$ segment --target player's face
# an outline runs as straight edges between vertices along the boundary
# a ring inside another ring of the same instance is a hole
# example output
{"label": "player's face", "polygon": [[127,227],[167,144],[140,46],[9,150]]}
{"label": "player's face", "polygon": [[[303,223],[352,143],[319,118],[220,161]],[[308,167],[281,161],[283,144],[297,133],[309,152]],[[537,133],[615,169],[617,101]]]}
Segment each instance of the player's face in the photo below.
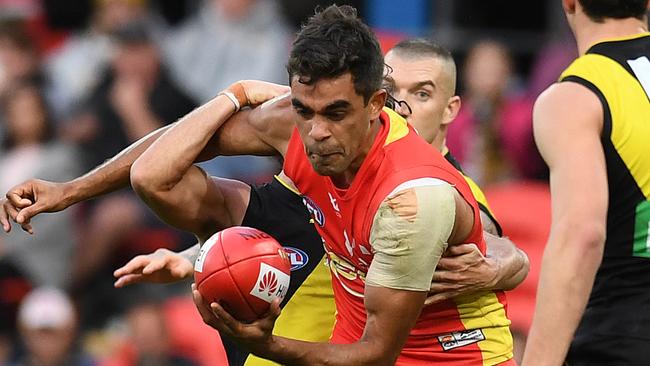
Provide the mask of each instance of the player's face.
{"label": "player's face", "polygon": [[389,52],[385,58],[385,63],[393,70],[385,79],[384,86],[389,93],[398,100],[406,101],[411,109],[411,113],[404,116],[413,125],[421,136],[431,144],[438,135],[442,124],[446,117],[445,113],[452,95],[450,83],[450,76],[443,61],[436,57],[403,57],[393,52]]}
{"label": "player's face", "polygon": [[354,168],[362,162],[368,147],[372,145],[371,122],[377,119],[381,111],[385,97],[385,92],[381,90],[377,92],[366,105],[362,96],[356,93],[351,74],[347,73],[335,78],[322,79],[311,85],[300,83],[297,76],[291,80],[291,94],[293,108],[297,114],[297,126],[308,158],[314,169],[318,174],[328,176],[338,176]]}

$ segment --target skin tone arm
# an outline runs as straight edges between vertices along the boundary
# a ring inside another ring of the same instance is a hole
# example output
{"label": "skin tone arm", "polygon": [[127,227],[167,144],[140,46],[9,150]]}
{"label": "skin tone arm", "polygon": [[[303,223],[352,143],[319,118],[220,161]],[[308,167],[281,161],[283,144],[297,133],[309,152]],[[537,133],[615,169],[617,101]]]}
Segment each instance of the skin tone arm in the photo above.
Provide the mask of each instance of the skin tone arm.
{"label": "skin tone arm", "polygon": [[[218,185],[200,169],[193,164],[220,128],[235,112],[235,104],[224,95],[219,95],[211,101],[186,116],[166,132],[139,157],[131,168],[131,184],[134,190],[165,222],[180,229],[192,232],[201,240],[207,239],[218,227],[228,223],[227,210],[222,210],[224,197]],[[291,115],[283,120],[268,121],[260,115],[271,111],[279,105],[283,108],[289,107],[278,103],[272,106],[263,106],[258,109],[238,113],[220,132],[220,139],[224,143],[218,144],[219,148],[227,153],[270,155],[278,152],[282,153],[286,148],[293,126]],[[273,88],[266,99],[285,92],[284,86],[280,91],[275,84],[260,83],[262,88]]]}
{"label": "skin tone arm", "polygon": [[[269,315],[250,324],[239,323],[216,303],[206,304],[193,286],[193,295],[195,303],[205,323],[234,339],[257,355],[285,365],[308,366],[370,365],[374,366],[393,365],[403,345],[421,310],[426,294],[422,292],[395,290],[379,287],[366,286],[365,305],[368,317],[363,336],[357,343],[343,345],[337,344],[304,342],[276,336],[271,333],[275,321],[280,314],[279,303],[274,301]],[[395,312],[399,312],[400,316],[396,317]]]}
{"label": "skin tone arm", "polygon": [[524,281],[529,271],[530,267],[528,256],[520,249],[507,237],[501,237],[484,232],[487,248],[487,253],[486,260],[493,263],[492,267],[496,269],[493,283],[489,289],[504,290],[511,290],[515,288]]}
{"label": "skin tone arm", "polygon": [[516,287],[526,278],[529,268],[528,258],[524,252],[519,249],[507,238],[495,236],[484,231],[487,248],[487,256],[482,255],[475,243],[463,244],[449,247],[439,262],[434,273],[432,284],[426,304],[431,304],[451,299],[459,296],[487,290],[510,290]]}
{"label": "skin tone arm", "polygon": [[[604,249],[608,195],[606,168],[603,149],[600,140],[603,121],[603,109],[596,95],[578,83],[562,82],[551,87],[539,97],[534,109],[534,130],[536,142],[543,157],[549,166],[552,201],[552,222],[550,236],[544,253],[537,296],[537,305],[523,361],[523,365],[561,365],[564,361],[570,343],[584,311]],[[586,181],[590,189],[583,189]]]}
{"label": "skin tone arm", "polygon": [[[152,132],[131,145],[114,157],[98,167],[84,175],[71,181],[63,183],[50,182],[36,179],[32,179],[18,185],[7,192],[6,199],[0,199],[0,225],[5,232],[9,232],[11,228],[10,219],[21,225],[26,232],[33,233],[33,229],[30,223],[31,218],[43,212],[55,212],[60,211],[76,203],[108,193],[126,187],[130,184],[130,169],[135,160],[155,141],[174,125],[169,125]],[[220,154],[235,154],[240,146],[247,147],[239,133],[252,128],[244,123],[235,123],[234,119],[247,121],[244,117],[247,113],[241,113],[239,117],[233,118],[233,123],[227,123],[225,128],[214,136],[208,147],[198,155],[197,161],[202,161],[210,159]],[[273,84],[271,88],[268,83],[257,84],[253,81],[243,81],[244,93],[252,104],[258,104],[272,96],[282,94],[287,91],[287,87]],[[267,108],[268,118],[260,118],[255,128],[264,129],[263,123],[268,123],[279,114],[274,108]],[[264,87],[254,87],[260,85],[267,85]]]}
{"label": "skin tone arm", "polygon": [[30,233],[34,233],[30,223],[31,218],[43,212],[55,212],[60,211],[78,202],[117,190],[129,185],[129,171],[132,164],[151,144],[171,126],[166,126],[153,132],[134,143],[114,157],[98,167],[84,175],[71,181],[63,183],[50,182],[36,179],[32,179],[18,185],[8,191],[6,195],[7,199],[2,201],[4,209],[0,209],[0,217],[4,231],[9,232],[10,228],[9,218],[22,225],[23,229]]}

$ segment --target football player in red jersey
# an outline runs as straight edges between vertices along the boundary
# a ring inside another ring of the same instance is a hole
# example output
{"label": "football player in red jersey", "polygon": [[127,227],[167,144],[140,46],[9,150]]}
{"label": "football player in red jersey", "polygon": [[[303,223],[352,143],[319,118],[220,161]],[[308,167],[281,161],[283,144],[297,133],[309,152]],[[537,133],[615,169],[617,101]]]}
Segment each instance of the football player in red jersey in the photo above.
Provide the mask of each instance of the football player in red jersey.
{"label": "football player in red jersey", "polygon": [[[423,308],[433,269],[445,248],[468,240],[475,241],[484,252],[478,206],[462,176],[412,130],[398,114],[382,110],[387,95],[381,88],[383,60],[375,37],[350,8],[333,6],[314,16],[303,29],[295,42],[289,65],[292,90],[290,101],[296,113],[286,116],[287,97],[265,107],[283,112],[278,118],[256,119],[259,108],[249,113],[234,114],[243,105],[249,104],[245,92],[234,87],[171,127],[131,167],[131,184],[149,205],[171,222],[189,218],[174,218],[177,197],[195,196],[200,207],[187,207],[197,215],[205,215],[201,208],[210,206],[210,180],[192,164],[214,135],[219,136],[221,153],[282,154],[285,158],[285,171],[302,194],[310,198],[321,220],[316,224],[325,240],[335,288],[338,316],[333,336],[333,344],[302,342],[272,335],[273,322],[280,312],[277,303],[269,316],[251,324],[238,323],[216,304],[206,305],[195,291],[195,301],[205,321],[258,355],[286,364],[378,365],[396,363],[406,365],[429,364],[436,361],[493,364],[508,363],[512,356],[502,293],[480,294]],[[198,225],[197,217],[179,224],[187,226]],[[467,309],[482,308],[481,315]],[[233,123],[223,124],[233,114]],[[481,348],[476,343],[490,340]]]}
{"label": "football player in red jersey", "polygon": [[444,337],[443,336],[443,338],[444,338]]}

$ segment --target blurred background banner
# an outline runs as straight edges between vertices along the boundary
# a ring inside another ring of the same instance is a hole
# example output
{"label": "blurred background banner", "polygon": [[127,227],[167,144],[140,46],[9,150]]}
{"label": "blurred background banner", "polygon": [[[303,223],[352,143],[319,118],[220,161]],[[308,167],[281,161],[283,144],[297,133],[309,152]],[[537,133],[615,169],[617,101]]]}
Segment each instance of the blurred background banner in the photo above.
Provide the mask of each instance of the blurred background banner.
{"label": "blurred background banner", "polygon": [[[335,1],[297,0],[0,0],[0,191],[4,193],[15,184],[32,177],[64,182],[88,171],[154,129],[172,123],[238,79],[258,79],[287,84],[285,65],[294,33],[317,6],[325,7]],[[161,247],[179,251],[194,244],[194,237],[163,225],[132,193],[123,191],[81,204],[55,215],[41,215],[33,222],[38,232],[31,237],[18,230],[0,237],[0,365],[28,365],[48,359],[51,365],[224,365],[217,334],[203,325],[188,295],[189,283],[167,286],[141,286],[118,290],[113,287],[112,271],[132,257]],[[511,293],[510,314],[519,345],[523,345],[532,315],[539,262],[550,221],[547,171],[535,148],[532,133],[532,106],[537,95],[552,82],[577,54],[558,0],[534,0],[519,4],[504,0],[352,0],[335,2],[354,5],[379,36],[384,51],[406,37],[430,37],[451,50],[458,67],[458,93],[463,101],[459,116],[450,127],[447,143],[467,173],[483,186],[505,233],[530,255],[532,273],[522,287]],[[282,166],[276,158],[232,157],[202,163],[208,174],[256,183],[268,181]],[[61,321],[54,324],[40,324],[33,302],[43,298],[58,300]]]}

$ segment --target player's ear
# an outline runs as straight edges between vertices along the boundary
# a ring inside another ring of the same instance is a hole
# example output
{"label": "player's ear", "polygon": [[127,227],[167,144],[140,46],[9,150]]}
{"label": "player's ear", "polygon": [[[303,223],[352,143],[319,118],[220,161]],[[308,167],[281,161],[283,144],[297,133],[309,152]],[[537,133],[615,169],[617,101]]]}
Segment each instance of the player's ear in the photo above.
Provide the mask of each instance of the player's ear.
{"label": "player's ear", "polygon": [[461,100],[459,96],[456,95],[449,98],[448,103],[444,110],[443,117],[441,124],[444,125],[448,125],[455,119],[459,112],[461,105]]}
{"label": "player's ear", "polygon": [[576,0],[562,0],[562,5],[565,12],[565,13],[570,14],[574,14],[575,12],[576,4]]}
{"label": "player's ear", "polygon": [[378,118],[385,104],[387,97],[387,93],[385,89],[381,88],[374,93],[369,99],[368,103],[370,118],[374,120],[374,119]]}

